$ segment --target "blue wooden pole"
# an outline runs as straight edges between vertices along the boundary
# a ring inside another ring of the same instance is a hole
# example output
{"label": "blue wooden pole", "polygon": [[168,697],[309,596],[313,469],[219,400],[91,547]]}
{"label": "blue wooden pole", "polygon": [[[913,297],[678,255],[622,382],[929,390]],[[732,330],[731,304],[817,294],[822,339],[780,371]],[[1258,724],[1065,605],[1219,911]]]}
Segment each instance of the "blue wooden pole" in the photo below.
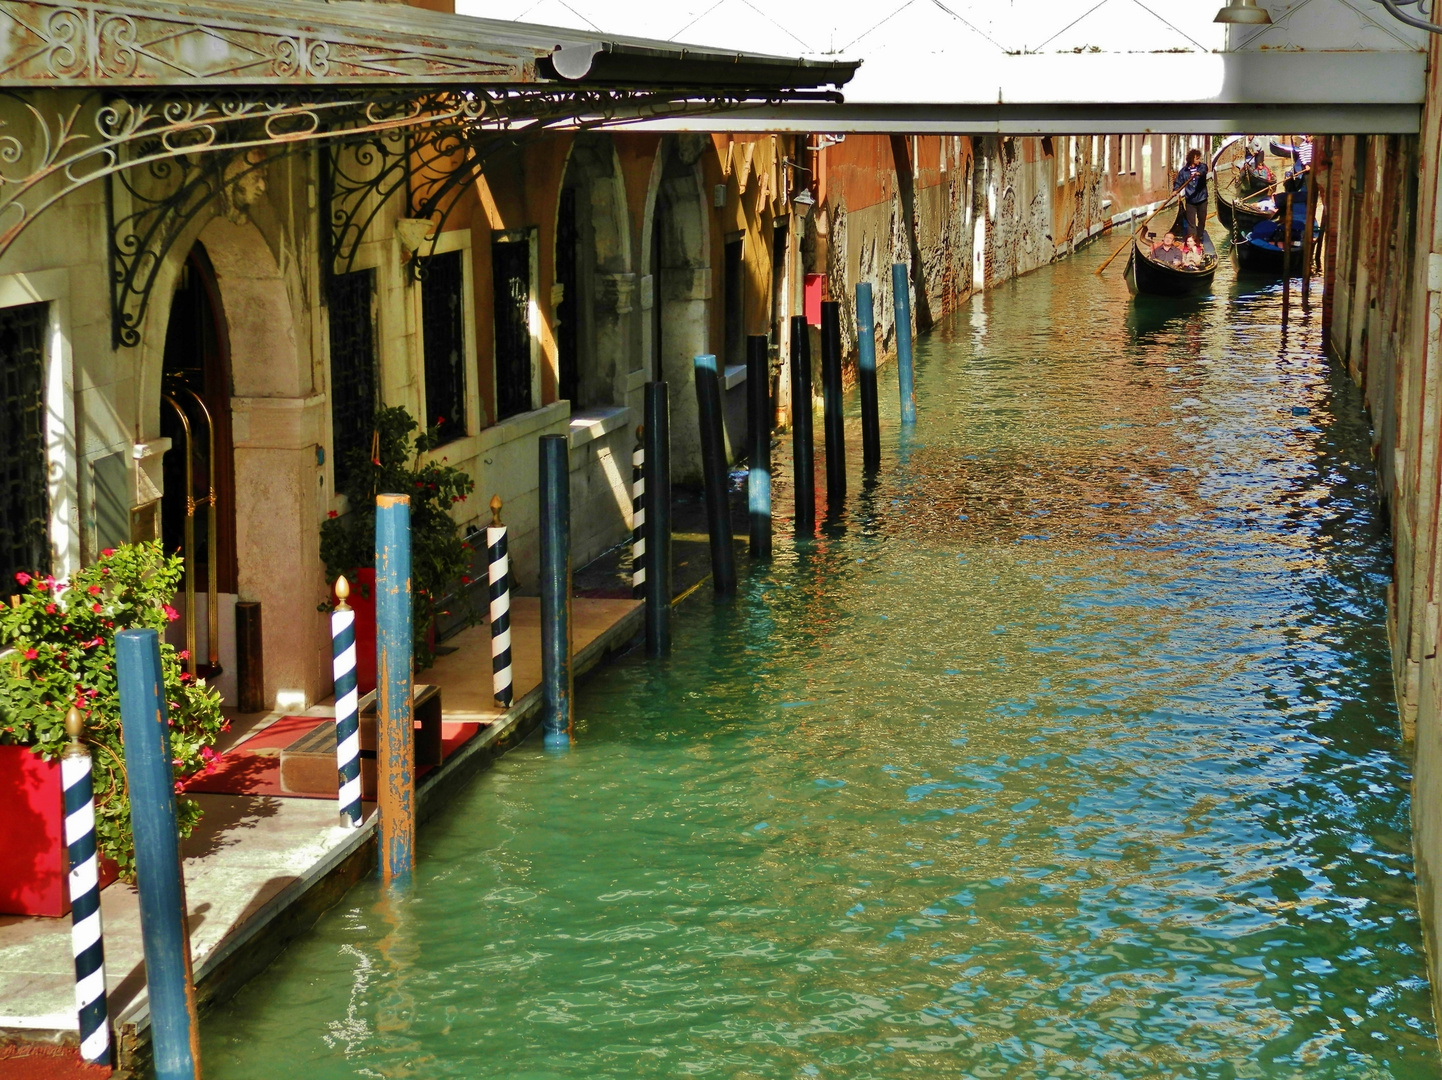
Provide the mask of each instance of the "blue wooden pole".
{"label": "blue wooden pole", "polygon": [[823,301],[821,305],[821,340],[825,446],[827,481],[827,513],[833,517],[839,513],[844,505],[847,487],[844,439],[843,384],[840,340],[839,303],[832,301]]}
{"label": "blue wooden pole", "polygon": [[668,383],[661,381],[646,383],[644,432],[647,494],[646,542],[649,564],[645,592],[646,644],[648,657],[667,656],[671,651],[671,619],[673,584],[671,534],[671,494]]}
{"label": "blue wooden pole", "polygon": [[199,1074],[199,1035],[180,848],[166,702],[163,687],[158,633],[148,629],[131,629],[116,633],[116,662],[138,884],[140,916],[151,1020],[154,1069],[157,1080],[196,1080]]}
{"label": "blue wooden pole", "polygon": [[901,409],[901,420],[903,424],[914,424],[916,420],[916,408],[914,384],[911,319],[908,270],[906,264],[896,262],[892,268],[894,313],[897,342],[898,368],[898,379]]}
{"label": "blue wooden pole", "polygon": [[757,559],[770,559],[772,554],[772,525],[770,451],[772,425],[769,368],[768,339],[761,335],[749,335],[747,341],[747,389],[749,454],[748,497],[750,554]]}
{"label": "blue wooden pole", "polygon": [[812,536],[815,529],[815,498],[813,448],[813,418],[811,360],[809,345],[809,328],[804,315],[792,316],[790,332],[790,364],[793,449],[793,480],[795,491],[794,523],[798,535]]}
{"label": "blue wooden pole", "polygon": [[414,656],[409,495],[381,494],[376,496],[376,586],[378,834],[380,872],[384,881],[408,879],[414,870],[415,796],[412,673]]}
{"label": "blue wooden pole", "polygon": [[554,747],[569,746],[573,733],[573,681],[570,640],[571,602],[569,439],[565,434],[543,435],[539,440],[541,501],[540,514],[540,568],[543,707],[542,718],[545,744]]}
{"label": "blue wooden pole", "polygon": [[858,341],[858,386],[861,410],[863,453],[863,470],[869,473],[880,469],[880,436],[872,286],[868,281],[856,284],[856,314]]}
{"label": "blue wooden pole", "polygon": [[719,597],[731,595],[735,590],[735,575],[732,545],[727,466],[722,425],[720,380],[716,357],[710,353],[694,357],[694,371],[703,464],[703,474],[714,593]]}

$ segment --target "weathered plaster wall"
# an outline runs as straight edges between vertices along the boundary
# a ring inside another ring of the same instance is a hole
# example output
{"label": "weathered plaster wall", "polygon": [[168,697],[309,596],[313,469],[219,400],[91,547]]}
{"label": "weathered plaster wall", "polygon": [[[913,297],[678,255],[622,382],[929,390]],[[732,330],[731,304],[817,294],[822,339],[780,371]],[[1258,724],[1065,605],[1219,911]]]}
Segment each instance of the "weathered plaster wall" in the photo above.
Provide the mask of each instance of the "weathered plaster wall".
{"label": "weathered plaster wall", "polygon": [[1320,140],[1316,156],[1325,206],[1324,321],[1328,352],[1361,389],[1372,423],[1372,452],[1393,547],[1393,577],[1387,589],[1388,621],[1396,694],[1405,737],[1414,741],[1413,822],[1418,891],[1435,994],[1442,983],[1438,930],[1442,923],[1442,671],[1438,655],[1439,483],[1438,364],[1442,354],[1438,307],[1442,294],[1442,183],[1437,116],[1442,104],[1434,53],[1421,137],[1336,137]]}

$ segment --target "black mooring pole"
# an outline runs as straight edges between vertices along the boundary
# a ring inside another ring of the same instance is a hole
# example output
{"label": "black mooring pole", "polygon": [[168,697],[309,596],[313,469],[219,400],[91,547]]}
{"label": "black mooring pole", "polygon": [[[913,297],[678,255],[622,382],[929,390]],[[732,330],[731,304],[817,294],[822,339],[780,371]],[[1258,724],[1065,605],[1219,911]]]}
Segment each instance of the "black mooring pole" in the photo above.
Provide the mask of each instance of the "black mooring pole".
{"label": "black mooring pole", "polygon": [[671,546],[671,498],[668,384],[663,381],[646,383],[644,429],[647,514],[645,533],[648,565],[645,586],[645,619],[647,656],[668,656],[671,650],[672,555]]}
{"label": "black mooring pole", "polygon": [[732,547],[727,468],[721,410],[721,389],[716,356],[710,354],[695,356],[694,369],[702,453],[703,474],[710,546],[713,586],[717,597],[729,596],[735,592],[735,574]]}
{"label": "black mooring pole", "polygon": [[747,341],[747,387],[749,456],[748,495],[750,553],[753,558],[770,559],[772,554],[772,524],[770,450],[772,428],[768,339],[763,335],[749,335]]}
{"label": "black mooring pole", "polygon": [[861,410],[863,453],[863,471],[871,475],[880,469],[880,431],[872,288],[870,282],[860,282],[855,286],[858,359],[858,386]]}
{"label": "black mooring pole", "polygon": [[815,495],[813,449],[811,360],[809,346],[809,329],[804,314],[791,317],[790,340],[790,372],[795,502],[794,522],[797,534],[809,536],[815,533]]}
{"label": "black mooring pole", "polygon": [[821,305],[821,341],[828,515],[840,513],[846,497],[846,470],[844,440],[843,395],[840,342],[839,302],[823,301]]}

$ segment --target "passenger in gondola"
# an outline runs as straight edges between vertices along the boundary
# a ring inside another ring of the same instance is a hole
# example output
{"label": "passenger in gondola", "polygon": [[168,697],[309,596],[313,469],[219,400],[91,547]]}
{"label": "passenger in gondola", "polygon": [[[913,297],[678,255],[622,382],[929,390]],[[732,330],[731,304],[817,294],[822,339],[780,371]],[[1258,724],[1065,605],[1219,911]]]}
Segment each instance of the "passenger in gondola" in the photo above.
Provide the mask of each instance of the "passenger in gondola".
{"label": "passenger in gondola", "polygon": [[1202,161],[1203,155],[1201,149],[1193,149],[1188,152],[1185,164],[1174,179],[1173,192],[1180,192],[1181,207],[1185,216],[1187,233],[1199,240],[1205,228],[1208,196],[1207,180],[1208,168]]}
{"label": "passenger in gondola", "polygon": [[1206,259],[1205,251],[1193,236],[1188,235],[1181,246],[1181,264],[1184,269],[1201,269]]}
{"label": "passenger in gondola", "polygon": [[1153,260],[1171,266],[1180,266],[1182,262],[1182,248],[1176,244],[1174,234],[1168,231],[1151,250],[1150,255]]}
{"label": "passenger in gondola", "polygon": [[1275,181],[1274,175],[1265,163],[1265,152],[1261,145],[1254,143],[1249,149],[1241,168],[1239,182],[1240,192],[1244,198],[1271,188]]}

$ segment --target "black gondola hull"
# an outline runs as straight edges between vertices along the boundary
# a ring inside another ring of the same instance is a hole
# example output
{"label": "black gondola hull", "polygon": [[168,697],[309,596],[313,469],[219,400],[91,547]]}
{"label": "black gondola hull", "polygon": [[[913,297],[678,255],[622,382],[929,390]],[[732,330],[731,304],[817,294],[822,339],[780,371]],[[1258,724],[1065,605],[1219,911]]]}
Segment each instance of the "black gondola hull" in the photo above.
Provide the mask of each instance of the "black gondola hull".
{"label": "black gondola hull", "polygon": [[[1236,237],[1232,245],[1233,258],[1239,272],[1269,275],[1279,277],[1284,273],[1283,247],[1254,239],[1247,233]],[[1291,276],[1302,277],[1304,250],[1301,240],[1294,240],[1291,249]]]}
{"label": "black gondola hull", "polygon": [[1232,234],[1250,232],[1258,223],[1273,216],[1248,210],[1227,199],[1224,195],[1218,192],[1217,199],[1218,208],[1217,216],[1220,223]]}
{"label": "black gondola hull", "polygon": [[1132,296],[1188,297],[1210,292],[1215,274],[1217,262],[1210,238],[1204,236],[1204,248],[1210,259],[1209,268],[1201,270],[1185,270],[1160,264],[1141,253],[1139,238],[1134,236],[1131,251],[1125,272],[1125,278]]}

